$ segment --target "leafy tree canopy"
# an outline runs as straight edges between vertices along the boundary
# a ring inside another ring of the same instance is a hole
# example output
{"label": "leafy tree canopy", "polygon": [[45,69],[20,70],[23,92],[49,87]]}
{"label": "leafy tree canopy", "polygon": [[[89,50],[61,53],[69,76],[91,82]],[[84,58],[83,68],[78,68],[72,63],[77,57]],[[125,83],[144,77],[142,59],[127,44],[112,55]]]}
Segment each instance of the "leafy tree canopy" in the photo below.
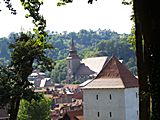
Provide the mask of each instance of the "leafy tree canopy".
{"label": "leafy tree canopy", "polygon": [[51,100],[42,96],[39,100],[35,101],[34,99],[29,102],[23,99],[21,100],[18,114],[18,120],[30,120],[28,119],[33,120],[50,120],[49,115],[50,117],[50,112]]}

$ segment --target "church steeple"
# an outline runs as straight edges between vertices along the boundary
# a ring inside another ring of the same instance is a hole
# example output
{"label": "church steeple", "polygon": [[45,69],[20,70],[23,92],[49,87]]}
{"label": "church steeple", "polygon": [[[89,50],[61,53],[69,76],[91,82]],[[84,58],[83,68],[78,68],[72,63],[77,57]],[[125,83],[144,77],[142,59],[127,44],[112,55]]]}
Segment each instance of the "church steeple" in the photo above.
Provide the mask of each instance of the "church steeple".
{"label": "church steeple", "polygon": [[74,44],[74,42],[72,38],[70,45],[69,52],[69,56],[67,57],[71,57],[80,59],[78,55],[77,56],[77,52]]}
{"label": "church steeple", "polygon": [[71,40],[70,51],[76,51],[73,39]]}
{"label": "church steeple", "polygon": [[69,49],[69,54],[67,58],[68,63],[67,66],[67,70],[68,68],[67,72],[68,76],[67,74],[67,78],[69,81],[73,81],[75,75],[78,68],[80,64],[80,59],[78,55],[77,54],[77,53],[73,39],[72,38]]}

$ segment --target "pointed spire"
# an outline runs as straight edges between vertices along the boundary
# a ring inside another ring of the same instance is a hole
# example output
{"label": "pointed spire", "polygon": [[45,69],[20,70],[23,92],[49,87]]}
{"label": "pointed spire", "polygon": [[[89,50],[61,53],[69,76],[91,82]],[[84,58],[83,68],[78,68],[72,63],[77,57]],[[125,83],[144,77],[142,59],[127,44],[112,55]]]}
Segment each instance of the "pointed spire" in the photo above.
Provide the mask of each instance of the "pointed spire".
{"label": "pointed spire", "polygon": [[71,40],[70,51],[76,51],[73,39]]}
{"label": "pointed spire", "polygon": [[69,57],[76,58],[80,59],[78,55],[77,56],[77,52],[74,44],[74,42],[72,38],[70,45],[69,53]]}

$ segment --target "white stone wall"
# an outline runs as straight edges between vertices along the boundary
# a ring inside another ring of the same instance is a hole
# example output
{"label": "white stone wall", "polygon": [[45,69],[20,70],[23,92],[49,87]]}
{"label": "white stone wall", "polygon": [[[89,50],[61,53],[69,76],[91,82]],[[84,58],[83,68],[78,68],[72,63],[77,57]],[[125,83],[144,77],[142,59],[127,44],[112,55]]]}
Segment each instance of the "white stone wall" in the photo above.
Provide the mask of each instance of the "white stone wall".
{"label": "white stone wall", "polygon": [[125,89],[125,104],[126,112],[125,110],[126,114],[126,119],[124,120],[139,120],[139,96],[138,92],[139,94],[139,89],[137,88],[129,88]]}
{"label": "white stone wall", "polygon": [[[99,89],[93,90],[94,89],[90,90],[83,90],[83,94],[84,104],[83,102],[84,108],[84,120],[125,120],[125,104],[124,89]],[[98,95],[98,100],[97,98]],[[98,115],[99,113],[99,117]],[[129,118],[128,120],[130,120]]]}

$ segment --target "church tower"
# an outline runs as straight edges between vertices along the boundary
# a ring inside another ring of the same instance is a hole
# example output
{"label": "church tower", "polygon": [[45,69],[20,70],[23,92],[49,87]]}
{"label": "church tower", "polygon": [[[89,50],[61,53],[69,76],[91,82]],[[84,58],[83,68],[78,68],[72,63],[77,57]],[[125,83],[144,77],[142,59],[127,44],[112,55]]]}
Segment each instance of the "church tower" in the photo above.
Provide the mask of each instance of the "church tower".
{"label": "church tower", "polygon": [[68,82],[72,82],[74,80],[75,74],[80,64],[80,59],[78,55],[77,56],[77,52],[74,44],[74,42],[72,38],[69,50],[69,54],[67,58],[67,80]]}

